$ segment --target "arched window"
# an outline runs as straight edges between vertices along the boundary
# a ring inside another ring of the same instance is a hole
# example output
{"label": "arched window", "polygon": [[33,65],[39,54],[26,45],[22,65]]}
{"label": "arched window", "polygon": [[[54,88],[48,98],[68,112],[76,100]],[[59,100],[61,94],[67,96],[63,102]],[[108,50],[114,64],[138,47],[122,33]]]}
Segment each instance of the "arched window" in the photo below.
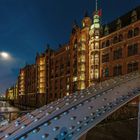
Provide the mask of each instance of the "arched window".
{"label": "arched window", "polygon": [[131,21],[132,23],[136,21],[137,21],[137,12],[134,10],[131,15]]}
{"label": "arched window", "polygon": [[139,35],[139,31],[140,32],[138,27],[137,26],[134,30],[134,36],[135,36]]}
{"label": "arched window", "polygon": [[129,30],[128,33],[127,37],[129,38],[133,37],[133,30]]}
{"label": "arched window", "polygon": [[104,35],[108,35],[109,34],[109,30],[108,25],[106,25],[104,31]]}

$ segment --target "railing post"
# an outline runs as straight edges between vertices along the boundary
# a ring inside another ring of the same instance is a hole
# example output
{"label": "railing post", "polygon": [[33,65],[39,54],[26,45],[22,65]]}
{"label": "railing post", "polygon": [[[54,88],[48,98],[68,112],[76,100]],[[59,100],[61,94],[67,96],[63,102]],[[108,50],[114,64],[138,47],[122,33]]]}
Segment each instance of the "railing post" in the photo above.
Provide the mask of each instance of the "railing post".
{"label": "railing post", "polygon": [[137,140],[140,140],[140,98],[139,96],[138,107],[138,131]]}

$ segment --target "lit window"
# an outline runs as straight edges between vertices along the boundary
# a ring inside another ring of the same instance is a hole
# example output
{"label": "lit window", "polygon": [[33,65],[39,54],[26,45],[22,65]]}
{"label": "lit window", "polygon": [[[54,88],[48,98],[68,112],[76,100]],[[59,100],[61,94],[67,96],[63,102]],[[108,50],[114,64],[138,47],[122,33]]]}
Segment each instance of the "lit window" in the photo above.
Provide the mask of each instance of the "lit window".
{"label": "lit window", "polygon": [[95,48],[98,49],[99,49],[99,42],[96,42],[95,44]]}
{"label": "lit window", "polygon": [[67,90],[69,90],[69,85],[67,85]]}
{"label": "lit window", "polygon": [[81,55],[78,60],[78,62],[85,62],[85,55]]}
{"label": "lit window", "polygon": [[85,22],[83,22],[83,27],[85,27]]}
{"label": "lit window", "polygon": [[77,77],[73,77],[73,82],[77,81]]}
{"label": "lit window", "polygon": [[85,80],[85,74],[83,72],[80,76],[80,80]]}
{"label": "lit window", "polygon": [[99,77],[99,70],[97,69],[95,69],[95,79],[98,79]]}
{"label": "lit window", "polygon": [[66,96],[69,96],[70,95],[68,91],[66,94]]}
{"label": "lit window", "polygon": [[86,41],[86,36],[84,35],[81,36],[81,41]]}
{"label": "lit window", "polygon": [[98,65],[99,63],[99,55],[97,53],[95,56],[95,65]]}
{"label": "lit window", "polygon": [[95,36],[95,39],[99,39],[99,36]]}
{"label": "lit window", "polygon": [[80,90],[85,89],[85,82],[80,82],[79,84],[79,88]]}
{"label": "lit window", "polygon": [[85,71],[85,65],[83,64],[78,67],[80,67],[80,71]]}

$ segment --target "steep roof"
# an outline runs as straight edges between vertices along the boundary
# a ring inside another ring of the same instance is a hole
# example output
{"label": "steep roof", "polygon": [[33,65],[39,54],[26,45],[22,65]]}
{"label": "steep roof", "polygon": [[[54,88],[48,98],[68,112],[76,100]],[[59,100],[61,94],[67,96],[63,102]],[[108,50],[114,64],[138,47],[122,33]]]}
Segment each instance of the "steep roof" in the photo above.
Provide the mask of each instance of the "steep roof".
{"label": "steep roof", "polygon": [[136,7],[135,9],[133,9],[127,13],[125,15],[121,16],[113,21],[109,23],[102,26],[102,34],[101,32],[102,36],[102,37],[106,35],[107,35],[105,32],[105,28],[108,28],[108,35],[109,34],[118,30],[117,27],[117,25],[118,19],[121,23],[121,28],[125,27],[131,24],[132,22],[131,21],[131,17],[133,12],[136,11],[137,15],[137,20],[139,20],[140,18],[140,6]]}

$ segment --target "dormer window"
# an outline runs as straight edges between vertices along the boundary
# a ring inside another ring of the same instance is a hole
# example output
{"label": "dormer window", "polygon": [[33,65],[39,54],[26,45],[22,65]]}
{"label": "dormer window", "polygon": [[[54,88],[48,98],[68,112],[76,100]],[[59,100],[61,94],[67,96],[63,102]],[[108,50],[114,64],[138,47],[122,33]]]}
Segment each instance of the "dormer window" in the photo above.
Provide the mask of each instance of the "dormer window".
{"label": "dormer window", "polygon": [[118,19],[117,23],[116,27],[117,25],[117,30],[118,30],[122,27],[121,22],[121,21],[122,20]]}
{"label": "dormer window", "polygon": [[135,11],[133,11],[131,15],[131,21],[132,23],[136,21],[137,21],[137,12]]}
{"label": "dormer window", "polygon": [[106,25],[104,30],[104,34],[107,35],[109,34],[109,29],[107,25]]}

